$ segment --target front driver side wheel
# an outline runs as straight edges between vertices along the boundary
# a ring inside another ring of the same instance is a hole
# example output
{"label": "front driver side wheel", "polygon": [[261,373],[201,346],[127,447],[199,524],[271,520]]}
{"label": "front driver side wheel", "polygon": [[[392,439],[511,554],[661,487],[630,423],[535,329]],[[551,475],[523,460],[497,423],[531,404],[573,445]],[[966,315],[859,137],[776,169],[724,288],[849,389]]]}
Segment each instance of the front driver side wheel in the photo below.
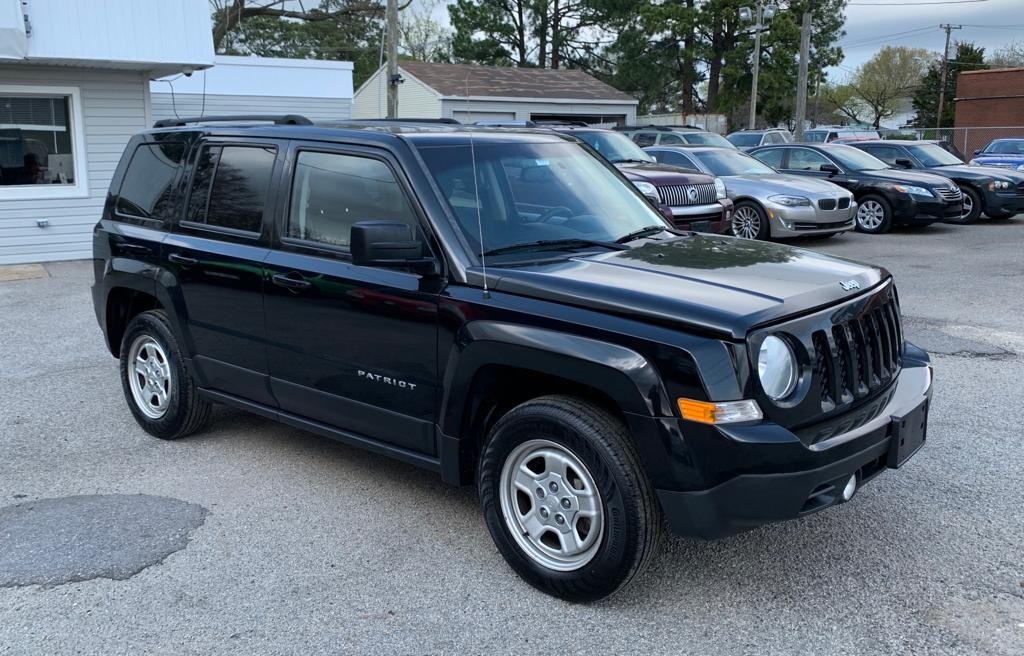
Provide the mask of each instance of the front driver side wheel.
{"label": "front driver side wheel", "polygon": [[766,213],[758,204],[748,201],[740,201],[735,207],[731,224],[731,229],[734,236],[746,239],[766,240],[770,238],[770,229]]}
{"label": "front driver side wheel", "polygon": [[592,601],[604,598],[623,587],[645,568],[654,552],[659,538],[661,520],[653,489],[639,463],[639,457],[623,422],[600,407],[570,396],[545,396],[523,403],[505,414],[494,426],[482,451],[478,472],[478,486],[485,522],[497,547],[511,567],[530,584],[547,593],[572,601]]}

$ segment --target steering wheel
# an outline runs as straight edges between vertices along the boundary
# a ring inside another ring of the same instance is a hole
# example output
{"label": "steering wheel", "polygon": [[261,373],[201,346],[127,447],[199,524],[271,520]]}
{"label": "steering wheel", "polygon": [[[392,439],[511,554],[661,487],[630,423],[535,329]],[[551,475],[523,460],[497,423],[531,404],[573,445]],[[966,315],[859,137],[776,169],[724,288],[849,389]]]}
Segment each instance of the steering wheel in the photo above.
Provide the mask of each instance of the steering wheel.
{"label": "steering wheel", "polygon": [[539,223],[547,223],[552,219],[562,214],[564,214],[567,219],[573,216],[573,212],[570,208],[563,206],[555,206],[543,212],[535,221]]}

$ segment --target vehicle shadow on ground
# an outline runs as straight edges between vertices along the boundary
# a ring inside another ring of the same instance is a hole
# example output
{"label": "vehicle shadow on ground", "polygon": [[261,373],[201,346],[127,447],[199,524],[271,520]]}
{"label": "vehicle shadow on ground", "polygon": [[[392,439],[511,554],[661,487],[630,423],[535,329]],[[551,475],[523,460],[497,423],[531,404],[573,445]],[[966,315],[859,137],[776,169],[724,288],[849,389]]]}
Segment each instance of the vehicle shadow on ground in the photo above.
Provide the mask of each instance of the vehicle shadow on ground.
{"label": "vehicle shadow on ground", "polygon": [[[886,494],[868,495],[847,504],[804,519],[762,527],[746,533],[715,541],[674,536],[665,528],[658,553],[646,573],[624,591],[601,603],[605,607],[628,607],[667,600],[684,593],[714,597],[729,588],[733,601],[754,604],[769,598],[799,596],[823,570],[847,567],[851,580],[861,575],[863,568],[874,568],[877,573],[890,568],[887,545],[916,520],[905,509],[885,501]],[[463,564],[466,576],[487,580],[509,576],[509,586],[520,584],[514,573],[502,564],[480,515],[476,491],[471,487],[456,488],[442,483],[438,474],[323,437],[233,409],[217,407],[205,432],[185,439],[197,443],[244,439],[244,448],[263,452],[265,458],[299,459],[336,479],[340,495],[348,492],[343,488],[371,485],[389,490],[395,504],[412,506],[404,509],[411,514],[428,507],[441,516],[464,518],[470,547],[494,556]],[[439,530],[435,543],[422,545],[426,552],[443,552],[450,545]],[[422,539],[431,540],[432,532],[427,531]],[[524,586],[525,594],[538,594]],[[495,565],[505,568],[496,574]]]}

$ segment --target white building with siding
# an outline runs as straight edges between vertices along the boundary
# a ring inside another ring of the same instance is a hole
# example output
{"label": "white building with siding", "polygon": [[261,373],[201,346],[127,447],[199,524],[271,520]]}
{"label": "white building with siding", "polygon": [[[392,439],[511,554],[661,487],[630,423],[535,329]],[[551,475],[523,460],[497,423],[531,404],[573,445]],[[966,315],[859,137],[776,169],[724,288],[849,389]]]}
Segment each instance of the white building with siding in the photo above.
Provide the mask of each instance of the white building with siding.
{"label": "white building with siding", "polygon": [[350,119],[353,93],[353,63],[345,61],[304,60],[216,55],[214,59],[214,67],[188,76],[177,74],[150,83],[153,120],[192,116],[259,114],[268,115],[301,114],[314,121],[334,121]]}
{"label": "white building with siding", "polygon": [[189,70],[198,71],[214,63],[208,0],[165,0],[143,3],[133,0],[0,0],[0,264],[86,258],[91,257],[91,234],[103,206],[111,177],[129,137],[152,123],[149,89],[149,79]]}
{"label": "white building with siding", "polygon": [[[634,124],[638,100],[579,70],[500,67],[460,64],[444,64],[403,61],[398,66],[403,81],[398,87],[398,116],[408,118],[453,118],[462,122],[485,120],[578,120],[593,124]],[[356,91],[352,111],[353,118],[383,118],[386,114],[386,91],[387,73],[386,66],[378,70]]]}

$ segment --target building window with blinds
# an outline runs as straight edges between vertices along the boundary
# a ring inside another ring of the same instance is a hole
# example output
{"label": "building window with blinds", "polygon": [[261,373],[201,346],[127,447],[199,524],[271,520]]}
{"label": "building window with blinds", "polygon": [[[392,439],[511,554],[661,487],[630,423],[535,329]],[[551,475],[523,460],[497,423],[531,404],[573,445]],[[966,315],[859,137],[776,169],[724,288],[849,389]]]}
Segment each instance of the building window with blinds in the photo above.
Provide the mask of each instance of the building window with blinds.
{"label": "building window with blinds", "polygon": [[49,185],[74,185],[76,181],[70,95],[30,95],[0,93],[0,186]]}

